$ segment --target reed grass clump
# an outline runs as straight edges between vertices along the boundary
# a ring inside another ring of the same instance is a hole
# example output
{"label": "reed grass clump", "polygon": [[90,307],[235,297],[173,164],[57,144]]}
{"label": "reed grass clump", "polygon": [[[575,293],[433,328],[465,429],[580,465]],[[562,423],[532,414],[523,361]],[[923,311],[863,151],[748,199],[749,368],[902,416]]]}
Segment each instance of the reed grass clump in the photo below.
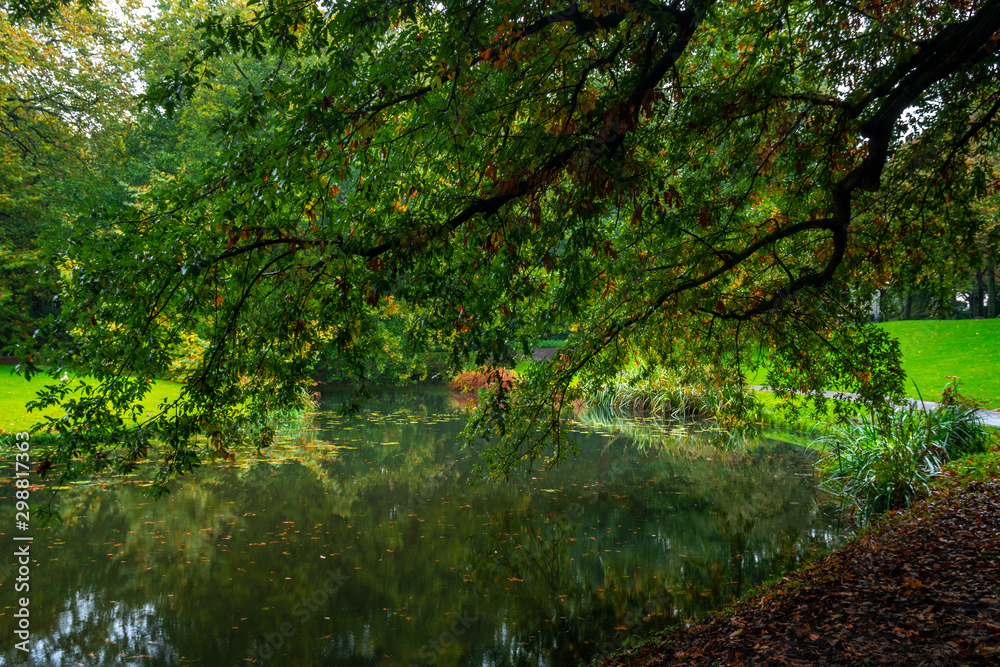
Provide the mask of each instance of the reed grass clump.
{"label": "reed grass clump", "polygon": [[675,369],[637,365],[620,372],[609,381],[585,380],[580,385],[587,405],[608,408],[615,410],[682,420],[693,418],[711,417],[717,420],[723,428],[748,423],[758,423],[762,421],[761,407],[746,388],[730,382],[724,382],[697,368],[683,368]]}
{"label": "reed grass clump", "polygon": [[823,487],[853,503],[857,514],[865,522],[890,509],[909,505],[913,500],[927,492],[933,479],[939,475],[943,465],[954,459],[985,452],[989,443],[989,434],[974,408],[963,405],[943,405],[927,413],[914,407],[835,427],[832,434],[820,439],[825,448],[818,465],[824,476]]}

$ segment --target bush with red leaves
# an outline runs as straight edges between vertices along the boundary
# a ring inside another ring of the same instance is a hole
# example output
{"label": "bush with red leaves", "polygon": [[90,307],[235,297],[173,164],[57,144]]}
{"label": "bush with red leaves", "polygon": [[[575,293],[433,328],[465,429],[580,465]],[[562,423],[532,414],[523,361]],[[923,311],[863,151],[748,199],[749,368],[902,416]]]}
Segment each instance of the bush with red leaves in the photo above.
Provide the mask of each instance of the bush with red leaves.
{"label": "bush with red leaves", "polygon": [[505,390],[510,388],[516,380],[516,375],[512,370],[495,367],[490,367],[479,370],[466,371],[451,379],[448,384],[449,389],[458,392],[476,394],[481,388],[491,388],[499,384]]}

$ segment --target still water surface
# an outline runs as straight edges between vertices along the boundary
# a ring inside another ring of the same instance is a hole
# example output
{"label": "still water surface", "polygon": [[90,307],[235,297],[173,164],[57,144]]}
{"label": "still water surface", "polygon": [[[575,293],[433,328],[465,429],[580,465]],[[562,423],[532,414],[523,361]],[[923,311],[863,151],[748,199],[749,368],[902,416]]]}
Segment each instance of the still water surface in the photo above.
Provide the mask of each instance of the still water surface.
{"label": "still water surface", "polygon": [[[319,412],[313,427],[272,451],[270,460],[212,463],[178,484],[167,498],[153,502],[138,485],[78,487],[67,493],[63,524],[35,532],[31,586],[31,655],[25,656],[5,641],[1,664],[64,665],[570,665],[585,663],[621,644],[633,632],[645,633],[716,608],[812,550],[826,550],[842,537],[835,513],[821,504],[806,452],[780,442],[765,442],[750,451],[724,452],[709,447],[698,434],[649,423],[621,422],[614,426],[577,425],[575,433],[581,456],[552,470],[525,475],[503,485],[468,484],[475,455],[455,444],[464,418],[445,390],[410,389],[381,393],[357,418]],[[7,565],[0,587],[5,605],[14,604],[12,568]],[[13,605],[0,615],[4,638],[13,637]],[[342,398],[329,391],[323,402],[330,409]],[[7,508],[12,489],[1,488]]]}

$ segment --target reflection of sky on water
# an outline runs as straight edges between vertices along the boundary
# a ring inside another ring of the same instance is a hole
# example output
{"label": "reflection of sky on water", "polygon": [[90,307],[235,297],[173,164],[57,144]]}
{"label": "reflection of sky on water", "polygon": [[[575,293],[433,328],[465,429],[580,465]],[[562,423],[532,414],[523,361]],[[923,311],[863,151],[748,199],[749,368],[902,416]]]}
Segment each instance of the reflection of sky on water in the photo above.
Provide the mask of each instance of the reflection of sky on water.
{"label": "reflection of sky on water", "polygon": [[[835,516],[821,505],[801,452],[774,442],[758,450],[712,448],[697,430],[635,420],[602,425],[600,435],[577,426],[581,456],[551,470],[518,476],[505,484],[467,484],[476,455],[455,445],[463,419],[449,407],[447,394],[406,391],[378,397],[360,418],[320,413],[316,430],[289,429],[287,442],[264,459],[208,465],[194,478],[180,481],[165,501],[149,501],[135,484],[108,490],[89,486],[69,493],[63,526],[36,534],[33,579],[31,664],[108,664],[139,655],[141,665],[244,665],[266,654],[263,663],[295,665],[415,664],[550,665],[589,661],[635,632],[644,633],[721,606],[734,595],[810,551],[824,549],[840,537]],[[0,616],[0,631],[10,627],[10,610]],[[0,659],[14,665],[19,657],[9,650]],[[0,591],[11,592],[9,577]],[[311,599],[317,608],[302,612]]]}
{"label": "reflection of sky on water", "polygon": [[120,652],[119,659],[138,659],[148,657],[161,664],[179,664],[182,656],[169,644],[155,605],[147,604],[132,607],[128,605],[107,604],[97,593],[80,591],[74,594],[56,616],[53,631],[43,636],[33,635],[29,641],[32,649],[30,664],[36,666],[97,665],[105,657],[103,645],[94,646],[94,642],[115,646]]}

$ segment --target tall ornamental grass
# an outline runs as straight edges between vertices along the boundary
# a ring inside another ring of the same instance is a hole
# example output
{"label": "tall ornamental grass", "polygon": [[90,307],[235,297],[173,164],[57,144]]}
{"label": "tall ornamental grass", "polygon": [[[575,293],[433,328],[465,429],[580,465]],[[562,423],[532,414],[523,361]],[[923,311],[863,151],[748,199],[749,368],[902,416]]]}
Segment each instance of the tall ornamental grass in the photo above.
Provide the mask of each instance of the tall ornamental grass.
{"label": "tall ornamental grass", "polygon": [[761,409],[746,387],[712,378],[706,369],[649,367],[637,365],[625,369],[609,380],[585,379],[580,385],[586,404],[639,415],[645,414],[680,420],[703,417],[712,417],[725,427],[735,427],[748,423],[758,423],[762,421]]}
{"label": "tall ornamental grass", "polygon": [[926,413],[913,407],[882,417],[835,427],[833,434],[821,439],[825,450],[819,461],[820,470],[824,473],[824,487],[854,503],[863,523],[887,510],[908,505],[917,497],[927,492],[933,478],[939,474],[942,466],[950,460],[985,452],[989,443],[989,435],[975,409],[962,405],[944,405]]}

